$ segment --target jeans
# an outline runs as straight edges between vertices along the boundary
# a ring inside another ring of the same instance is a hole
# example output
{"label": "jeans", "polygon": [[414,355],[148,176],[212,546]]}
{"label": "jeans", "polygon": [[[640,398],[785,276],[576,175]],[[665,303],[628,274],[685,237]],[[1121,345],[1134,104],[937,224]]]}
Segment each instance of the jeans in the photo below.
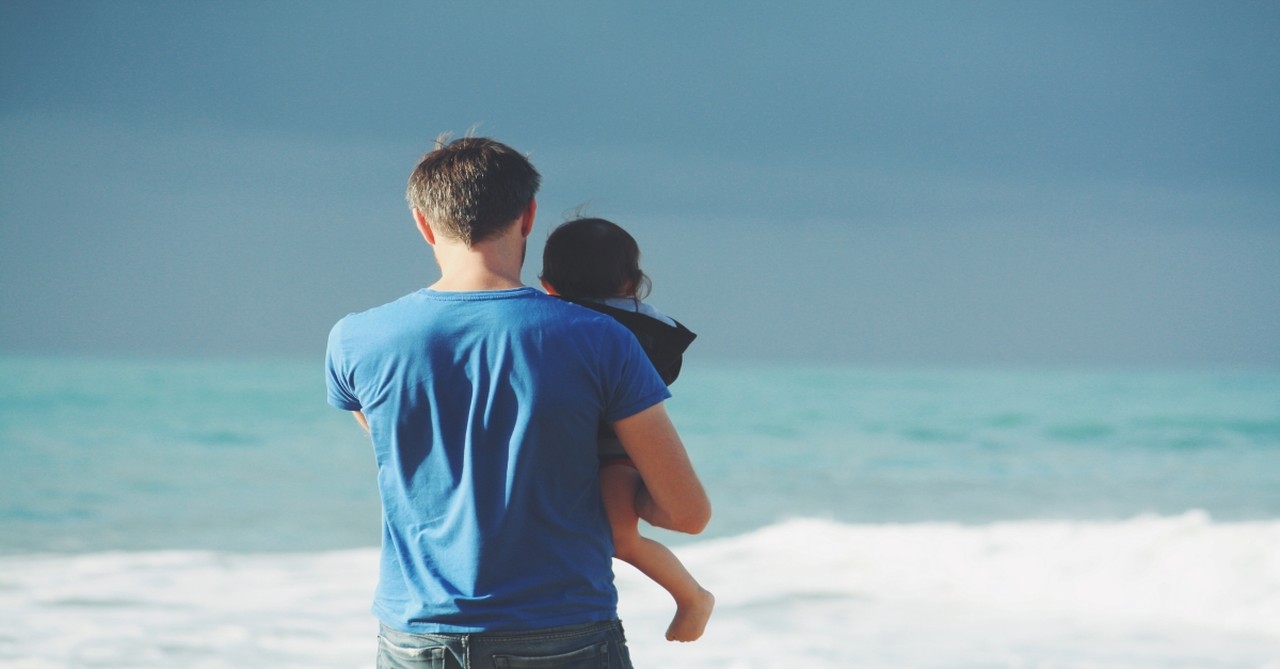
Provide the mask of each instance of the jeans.
{"label": "jeans", "polygon": [[621,622],[616,620],[520,633],[446,634],[409,634],[381,626],[378,642],[377,669],[632,669]]}

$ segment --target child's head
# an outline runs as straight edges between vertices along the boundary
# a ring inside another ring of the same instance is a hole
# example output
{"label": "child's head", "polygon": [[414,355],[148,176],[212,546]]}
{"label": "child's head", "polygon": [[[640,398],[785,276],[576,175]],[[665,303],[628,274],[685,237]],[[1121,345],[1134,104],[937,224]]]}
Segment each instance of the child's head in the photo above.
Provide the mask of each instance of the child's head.
{"label": "child's head", "polygon": [[640,250],[634,238],[618,225],[600,218],[581,218],[561,224],[548,236],[543,253],[543,268],[540,277],[546,287],[557,294],[573,298],[646,297],[650,282],[639,266]]}

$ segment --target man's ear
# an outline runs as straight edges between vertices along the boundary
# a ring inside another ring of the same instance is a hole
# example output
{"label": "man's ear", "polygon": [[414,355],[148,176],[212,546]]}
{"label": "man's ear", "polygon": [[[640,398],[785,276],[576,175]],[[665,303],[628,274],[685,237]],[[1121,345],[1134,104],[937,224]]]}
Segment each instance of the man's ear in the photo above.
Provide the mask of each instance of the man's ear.
{"label": "man's ear", "polygon": [[424,215],[419,209],[415,208],[412,211],[418,230],[428,244],[432,246],[436,245],[435,235]]}
{"label": "man's ear", "polygon": [[522,213],[520,220],[520,231],[522,237],[527,238],[531,233],[535,216],[536,215],[537,203],[536,199],[531,199],[528,205]]}

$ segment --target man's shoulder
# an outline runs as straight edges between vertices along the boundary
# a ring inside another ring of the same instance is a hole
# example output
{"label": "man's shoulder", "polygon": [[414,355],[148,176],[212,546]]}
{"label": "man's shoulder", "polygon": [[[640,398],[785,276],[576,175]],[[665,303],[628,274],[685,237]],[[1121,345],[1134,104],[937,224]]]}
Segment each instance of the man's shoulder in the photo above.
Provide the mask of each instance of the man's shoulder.
{"label": "man's shoulder", "polygon": [[446,292],[421,289],[380,305],[345,315],[335,324],[335,329],[358,330],[394,328],[400,325],[415,327],[431,321],[440,322],[440,318],[455,309],[464,310],[483,309],[513,317],[505,324],[514,326],[518,323],[541,320],[544,328],[555,322],[578,323],[589,320],[612,323],[612,319],[553,297],[531,287],[498,291]]}
{"label": "man's shoulder", "polygon": [[422,291],[416,291],[385,303],[349,313],[339,319],[334,328],[357,326],[366,322],[379,320],[405,309],[413,298]]}

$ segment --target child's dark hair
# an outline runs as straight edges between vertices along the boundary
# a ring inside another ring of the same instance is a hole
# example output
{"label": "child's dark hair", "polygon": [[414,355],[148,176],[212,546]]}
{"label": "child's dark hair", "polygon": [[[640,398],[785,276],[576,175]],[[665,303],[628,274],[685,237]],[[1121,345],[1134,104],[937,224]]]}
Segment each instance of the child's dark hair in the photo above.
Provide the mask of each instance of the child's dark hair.
{"label": "child's dark hair", "polygon": [[640,251],[635,239],[620,226],[602,218],[581,218],[561,224],[549,236],[544,247],[541,279],[552,286],[557,293],[566,297],[597,299],[622,296],[643,299],[649,293],[650,281],[639,266]]}

